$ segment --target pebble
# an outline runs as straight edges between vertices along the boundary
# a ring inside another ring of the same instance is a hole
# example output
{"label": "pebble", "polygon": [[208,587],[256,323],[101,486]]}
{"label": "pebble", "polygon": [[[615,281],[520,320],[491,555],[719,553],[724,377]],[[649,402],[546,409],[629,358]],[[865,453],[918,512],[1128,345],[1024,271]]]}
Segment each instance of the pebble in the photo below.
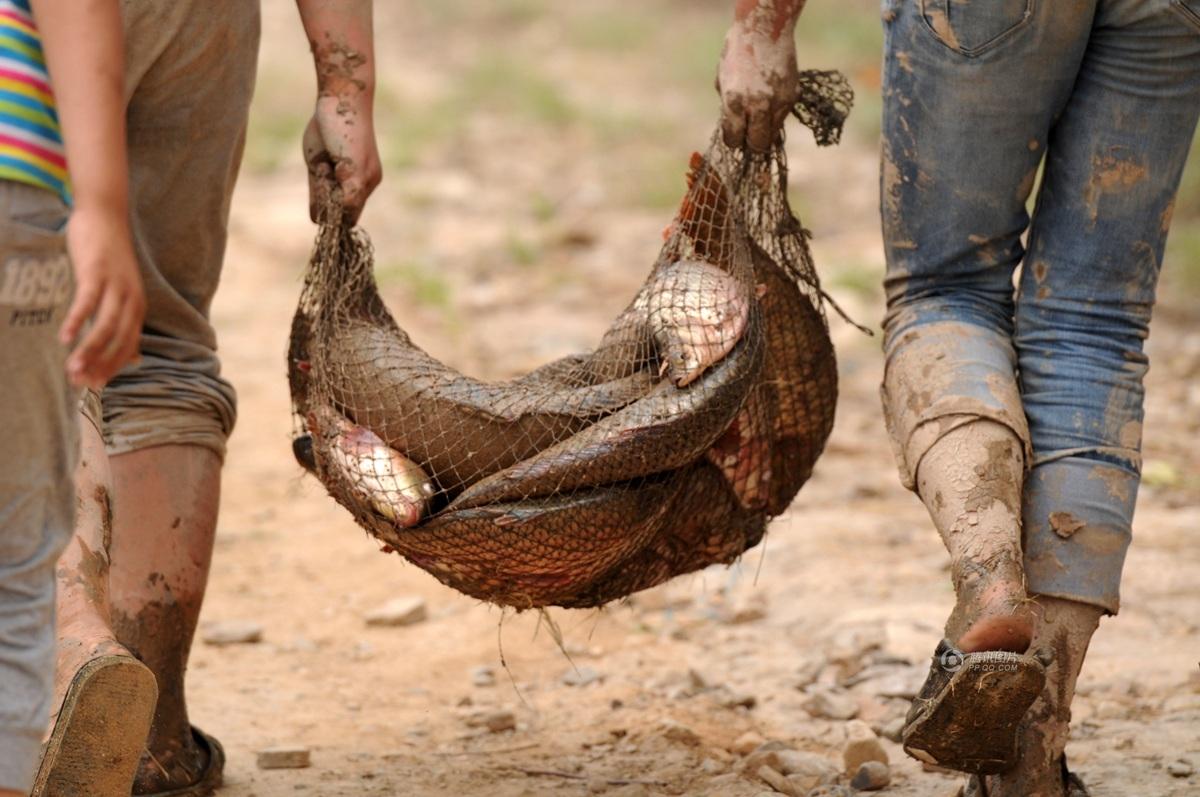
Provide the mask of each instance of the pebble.
{"label": "pebble", "polygon": [[861,791],[876,791],[884,788],[890,783],[890,771],[887,764],[876,761],[867,761],[860,766],[852,779],[850,784],[853,789]]}
{"label": "pebble", "polygon": [[730,625],[742,625],[760,621],[766,618],[767,612],[764,606],[757,604],[748,604],[743,606],[736,608],[725,617],[725,622]]}
{"label": "pebble", "polygon": [[769,785],[777,792],[785,794],[791,797],[801,797],[801,791],[785,777],[774,769],[764,765],[758,768],[755,773],[758,777]]}
{"label": "pebble", "polygon": [[1171,762],[1167,767],[1167,770],[1170,775],[1177,778],[1186,778],[1191,776],[1194,772],[1194,766],[1190,761],[1181,758]]}
{"label": "pebble", "polygon": [[735,739],[730,748],[730,751],[738,755],[745,756],[750,754],[766,741],[760,734],[754,731],[747,731]]}
{"label": "pebble", "polygon": [[277,746],[262,750],[257,753],[257,765],[259,769],[267,770],[278,769],[298,769],[310,767],[311,757],[309,748],[298,746]]}
{"label": "pebble", "polygon": [[411,625],[425,621],[428,616],[427,606],[423,598],[416,597],[401,597],[389,601],[383,605],[369,612],[364,616],[367,626],[384,627],[397,627]]}
{"label": "pebble", "polygon": [[859,707],[857,702],[852,696],[825,689],[819,689],[811,694],[802,704],[804,709],[811,715],[818,718],[841,720],[851,720],[859,714]]}
{"label": "pebble", "polygon": [[902,739],[902,734],[905,723],[905,717],[896,717],[883,724],[879,729],[879,735],[895,743],[900,743]]}
{"label": "pebble", "polygon": [[472,669],[470,675],[472,685],[476,687],[490,687],[495,685],[496,681],[496,676],[494,671],[490,666],[482,665]]}
{"label": "pebble", "polygon": [[661,724],[661,730],[663,737],[670,741],[691,746],[699,746],[701,743],[701,738],[694,730],[687,726],[671,720],[667,720]]}
{"label": "pebble", "polygon": [[517,725],[515,713],[508,709],[497,709],[486,711],[477,711],[465,716],[465,722],[468,727],[482,727],[493,733],[499,733],[516,729]]}
{"label": "pebble", "polygon": [[888,756],[880,741],[870,726],[860,720],[853,720],[845,725],[846,739],[843,749],[844,772],[847,776],[851,776],[858,772],[864,763],[874,761],[886,765],[889,761]]}
{"label": "pebble", "polygon": [[202,633],[202,640],[207,644],[217,646],[237,644],[251,644],[260,642],[263,637],[263,626],[259,623],[252,621],[220,621],[206,626]]}
{"label": "pebble", "polygon": [[567,686],[580,687],[603,681],[605,676],[590,666],[586,666],[581,668],[573,668],[567,671],[561,678],[561,683]]}

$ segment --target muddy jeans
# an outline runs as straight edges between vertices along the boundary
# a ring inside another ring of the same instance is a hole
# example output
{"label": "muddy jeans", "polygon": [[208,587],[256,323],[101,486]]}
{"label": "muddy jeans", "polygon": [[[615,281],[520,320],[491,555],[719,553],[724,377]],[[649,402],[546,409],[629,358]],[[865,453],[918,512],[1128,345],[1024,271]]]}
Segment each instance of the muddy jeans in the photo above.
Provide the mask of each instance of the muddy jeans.
{"label": "muddy jeans", "polygon": [[[138,362],[122,370],[101,394],[103,423],[98,423],[110,453],[118,454],[164,444],[191,444],[209,448],[221,456],[235,420],[236,398],[232,386],[221,376],[214,331],[208,317],[224,260],[230,201],[242,155],[255,74],[260,23],[258,0],[124,0],[127,115],[133,233],[148,303]],[[93,404],[83,408],[96,423]]]}
{"label": "muddy jeans", "polygon": [[[1176,191],[1200,113],[1200,0],[883,0],[886,30],[882,212],[887,261],[884,404],[904,480],[911,487],[923,454],[949,430],[980,417],[1006,424],[1026,443],[1030,455],[1023,504],[1026,582],[1031,593],[1083,601],[1115,613],[1139,480],[1144,377],[1149,363],[1143,351]],[[1032,220],[1025,207],[1044,161],[1044,173]],[[1012,276],[1022,264],[1015,294]]]}
{"label": "muddy jeans", "polygon": [[72,477],[78,450],[76,392],[69,387],[64,370],[66,350],[56,337],[71,298],[72,280],[65,244],[66,205],[50,191],[9,181],[0,181],[0,418],[3,422],[0,463],[0,787],[25,792],[31,787],[51,704],[55,646],[54,628],[55,562],[72,534],[75,501]]}

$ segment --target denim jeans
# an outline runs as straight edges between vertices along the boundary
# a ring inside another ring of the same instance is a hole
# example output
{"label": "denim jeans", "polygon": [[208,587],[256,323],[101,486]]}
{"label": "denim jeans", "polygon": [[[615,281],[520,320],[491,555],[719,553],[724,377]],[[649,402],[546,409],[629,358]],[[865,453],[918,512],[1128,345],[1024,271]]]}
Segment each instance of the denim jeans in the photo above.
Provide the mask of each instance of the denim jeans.
{"label": "denim jeans", "polygon": [[[1139,478],[1146,356],[1143,352],[1175,196],[1200,112],[1200,0],[884,0],[885,45],[881,203],[887,263],[884,403],[903,478],[911,488],[922,454],[947,431],[979,417],[1006,424],[1026,443],[1029,455],[1022,510],[1026,575],[1029,592],[1087,602],[1115,613]],[[1043,172],[1032,219],[1025,209],[1041,167]],[[902,360],[921,363],[915,375],[893,375]]]}

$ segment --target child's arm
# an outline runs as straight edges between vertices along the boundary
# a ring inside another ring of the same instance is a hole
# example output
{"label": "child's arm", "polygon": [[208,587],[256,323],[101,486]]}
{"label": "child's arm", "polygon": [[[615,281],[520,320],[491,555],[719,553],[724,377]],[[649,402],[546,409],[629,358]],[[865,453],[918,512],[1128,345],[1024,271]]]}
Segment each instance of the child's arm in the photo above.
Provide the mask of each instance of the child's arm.
{"label": "child's arm", "polygon": [[726,37],[719,67],[717,84],[722,100],[722,129],[725,142],[732,147],[747,143],[753,150],[766,151],[773,144],[796,100],[797,72],[794,32],[796,21],[807,0],[735,0],[735,20]]}
{"label": "child's arm", "polygon": [[129,228],[128,181],[125,128],[123,33],[118,0],[32,0],[32,9],[40,33],[61,124],[74,197],[74,207],[68,227],[68,245],[76,277],[76,295],[59,335],[65,344],[74,341],[88,318],[94,322],[67,359],[67,372],[74,384],[101,387],[119,368],[136,357],[145,307],[145,301]]}
{"label": "child's arm", "polygon": [[296,0],[311,47],[318,80],[318,95],[315,112],[304,134],[304,156],[309,169],[310,212],[315,221],[325,197],[334,185],[340,186],[344,206],[351,222],[356,221],[367,199],[381,179],[381,168],[374,131],[373,108],[375,85],[375,62],[373,40],[372,0]]}

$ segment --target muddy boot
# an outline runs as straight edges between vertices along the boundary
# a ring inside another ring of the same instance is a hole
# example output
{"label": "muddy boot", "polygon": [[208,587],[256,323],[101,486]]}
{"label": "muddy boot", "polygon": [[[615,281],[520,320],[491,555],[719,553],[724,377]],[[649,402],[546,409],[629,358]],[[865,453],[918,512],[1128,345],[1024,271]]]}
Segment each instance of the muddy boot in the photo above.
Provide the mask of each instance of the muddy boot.
{"label": "muddy boot", "polygon": [[1044,686],[1044,666],[1027,652],[1033,635],[1033,618],[1025,593],[1020,540],[1021,489],[1024,475],[1023,445],[1009,428],[989,420],[952,418],[957,425],[934,443],[920,461],[915,484],[950,554],[957,604],[946,625],[946,637],[936,650],[928,678],[911,706],[902,735],[905,752],[925,762],[974,774],[1006,771],[1017,762],[1020,722]]}
{"label": "muddy boot", "polygon": [[1019,742],[1020,753],[1017,765],[1009,771],[988,778],[976,786],[976,793],[990,797],[1082,797],[1087,794],[1081,779],[1067,770],[1064,752],[1068,737],[1072,703],[1077,679],[1091,638],[1105,610],[1095,606],[1056,598],[1037,597],[1034,645],[1039,657],[1047,662],[1045,687],[1022,724]]}
{"label": "muddy boot", "polygon": [[85,420],[81,424],[82,458],[75,474],[78,506],[75,535],[58,562],[57,577],[58,651],[55,688],[55,709],[33,792],[34,797],[86,794],[92,797],[127,797],[143,750],[158,696],[153,673],[115,639],[109,618],[109,550],[112,528],[111,477],[102,441],[94,426]]}
{"label": "muddy boot", "polygon": [[199,446],[167,445],[135,451],[112,457],[114,484],[120,504],[113,523],[112,616],[117,638],[150,667],[157,679],[160,693],[153,724],[132,790],[135,795],[205,795],[221,784],[224,755],[218,742],[190,725],[185,698],[184,677],[209,572],[216,526],[221,460],[213,451]]}

